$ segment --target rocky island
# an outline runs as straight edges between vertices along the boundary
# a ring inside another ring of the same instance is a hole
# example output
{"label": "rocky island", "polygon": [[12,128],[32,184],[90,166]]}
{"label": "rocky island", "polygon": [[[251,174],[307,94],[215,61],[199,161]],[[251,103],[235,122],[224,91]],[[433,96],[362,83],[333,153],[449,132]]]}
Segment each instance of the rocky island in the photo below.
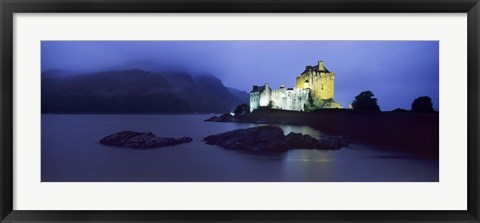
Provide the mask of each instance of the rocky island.
{"label": "rocky island", "polygon": [[208,144],[213,145],[217,145],[226,149],[256,153],[283,152],[292,149],[308,149],[331,150],[336,150],[347,145],[347,140],[340,137],[323,137],[317,139],[307,134],[295,133],[292,132],[285,136],[282,129],[277,126],[265,125],[267,126],[262,126],[244,129],[239,129],[215,135],[211,135],[203,139]]}
{"label": "rocky island", "polygon": [[183,137],[175,139],[176,138],[171,138],[159,137],[154,134],[149,132],[147,133],[138,132],[130,131],[121,131],[105,137],[100,140],[99,143],[104,145],[120,147],[126,148],[141,149],[149,149],[176,145],[191,142],[193,139],[189,137]]}

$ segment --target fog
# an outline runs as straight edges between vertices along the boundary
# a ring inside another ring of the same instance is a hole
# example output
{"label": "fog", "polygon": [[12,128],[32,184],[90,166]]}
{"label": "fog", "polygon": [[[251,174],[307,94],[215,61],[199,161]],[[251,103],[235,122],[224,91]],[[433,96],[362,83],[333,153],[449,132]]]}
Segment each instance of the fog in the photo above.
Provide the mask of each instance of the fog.
{"label": "fog", "polygon": [[74,74],[86,74],[109,70],[140,69],[165,72],[171,70],[188,72],[192,75],[212,74],[221,79],[224,85],[250,92],[252,85],[268,83],[275,89],[282,84],[289,87],[294,85],[296,76],[303,72],[306,65],[315,65],[318,60],[323,60],[327,68],[335,73],[335,98],[342,106],[347,107],[361,91],[369,90],[374,93],[382,110],[391,110],[397,108],[409,109],[413,100],[420,96],[428,96],[432,98],[434,108],[438,111],[439,85],[439,41],[41,41],[42,71],[55,69]]}

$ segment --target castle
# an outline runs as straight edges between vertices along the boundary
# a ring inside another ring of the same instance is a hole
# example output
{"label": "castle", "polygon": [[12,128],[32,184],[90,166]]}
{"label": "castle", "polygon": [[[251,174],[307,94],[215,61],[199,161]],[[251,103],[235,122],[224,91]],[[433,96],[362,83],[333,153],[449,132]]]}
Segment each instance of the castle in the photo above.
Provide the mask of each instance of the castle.
{"label": "castle", "polygon": [[250,111],[254,111],[260,107],[270,107],[274,109],[300,111],[308,111],[317,109],[342,108],[340,104],[334,101],[334,73],[329,71],[324,65],[324,61],[319,61],[316,66],[306,66],[305,71],[296,77],[296,83],[294,88],[286,88],[282,85],[280,89],[274,90],[271,89],[268,84],[261,86],[254,85],[252,90],[250,93]]}

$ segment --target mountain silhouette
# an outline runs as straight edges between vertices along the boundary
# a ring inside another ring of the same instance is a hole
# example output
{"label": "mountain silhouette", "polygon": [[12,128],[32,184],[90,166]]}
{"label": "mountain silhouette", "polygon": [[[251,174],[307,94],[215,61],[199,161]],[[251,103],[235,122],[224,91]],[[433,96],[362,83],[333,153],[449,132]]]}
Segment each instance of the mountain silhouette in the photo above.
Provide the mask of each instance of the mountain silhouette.
{"label": "mountain silhouette", "polygon": [[151,72],[138,69],[110,71],[78,75],[59,75],[60,71],[48,71],[42,72],[41,94],[42,106],[42,113],[92,113],[119,114],[142,113],[186,113],[220,113],[231,112],[237,104],[248,103],[248,93],[224,86],[221,80],[211,75],[193,76],[184,72],[171,72],[167,73]]}

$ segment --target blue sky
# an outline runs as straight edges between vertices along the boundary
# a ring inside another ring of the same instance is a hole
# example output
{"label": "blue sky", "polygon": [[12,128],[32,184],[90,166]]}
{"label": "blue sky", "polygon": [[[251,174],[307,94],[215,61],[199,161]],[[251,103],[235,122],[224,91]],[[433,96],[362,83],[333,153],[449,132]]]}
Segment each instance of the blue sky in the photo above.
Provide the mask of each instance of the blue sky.
{"label": "blue sky", "polygon": [[346,108],[361,91],[369,90],[374,93],[382,110],[391,110],[397,108],[409,109],[413,100],[421,95],[431,97],[435,107],[438,111],[439,83],[439,41],[42,41],[41,56],[42,71],[53,69],[65,70],[75,73],[88,73],[107,70],[115,70],[137,68],[153,71],[170,70],[184,70],[194,75],[211,74],[221,79],[224,85],[246,91],[251,91],[252,85],[269,83],[271,87],[277,88],[282,84],[290,87],[295,84],[295,77],[303,71],[306,65],[315,65],[318,60],[323,60],[327,68],[335,73],[335,100]]}

